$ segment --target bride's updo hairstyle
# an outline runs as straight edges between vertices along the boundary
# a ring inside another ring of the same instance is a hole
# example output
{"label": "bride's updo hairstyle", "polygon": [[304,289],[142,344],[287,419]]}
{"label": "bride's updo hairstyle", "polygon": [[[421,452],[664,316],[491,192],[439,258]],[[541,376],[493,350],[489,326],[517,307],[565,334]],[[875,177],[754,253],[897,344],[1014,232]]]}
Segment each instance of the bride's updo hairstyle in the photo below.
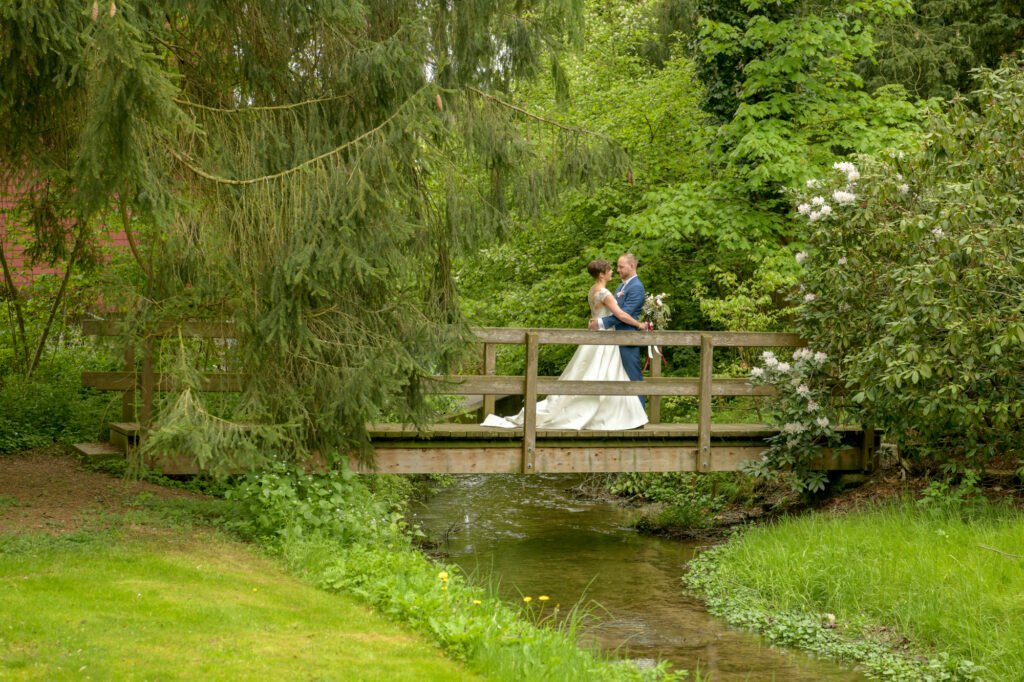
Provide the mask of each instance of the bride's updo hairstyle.
{"label": "bride's updo hairstyle", "polygon": [[611,270],[611,266],[610,262],[604,259],[595,259],[588,264],[587,269],[591,276],[596,279],[601,274]]}

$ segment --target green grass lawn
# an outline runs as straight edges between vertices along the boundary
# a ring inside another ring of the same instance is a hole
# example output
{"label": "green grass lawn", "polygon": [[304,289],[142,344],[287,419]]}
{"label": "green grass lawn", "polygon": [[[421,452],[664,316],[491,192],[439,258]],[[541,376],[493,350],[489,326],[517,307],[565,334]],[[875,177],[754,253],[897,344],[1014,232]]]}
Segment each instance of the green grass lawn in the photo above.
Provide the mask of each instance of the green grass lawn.
{"label": "green grass lawn", "polygon": [[313,680],[461,680],[478,679],[432,646],[343,595],[325,593],[284,573],[279,566],[247,546],[210,530],[142,527],[126,533],[105,531],[58,537],[0,535],[0,679],[27,680],[93,679]]}
{"label": "green grass lawn", "polygon": [[945,653],[955,661],[969,661],[980,668],[978,680],[1024,680],[1024,515],[1018,510],[992,504],[963,515],[958,510],[924,509],[909,500],[847,515],[813,514],[792,518],[742,534],[717,551],[708,584],[723,614],[742,616],[744,612],[809,614],[812,622],[820,622],[824,613],[833,615],[838,631],[881,636],[891,644],[906,643],[911,653]]}

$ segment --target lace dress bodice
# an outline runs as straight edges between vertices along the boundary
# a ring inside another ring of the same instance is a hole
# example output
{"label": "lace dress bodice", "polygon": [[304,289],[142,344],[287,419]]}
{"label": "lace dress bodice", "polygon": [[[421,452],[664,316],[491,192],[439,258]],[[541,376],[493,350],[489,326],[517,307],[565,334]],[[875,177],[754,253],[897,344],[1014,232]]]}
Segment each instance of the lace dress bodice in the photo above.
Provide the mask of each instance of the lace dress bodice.
{"label": "lace dress bodice", "polygon": [[591,314],[591,318],[599,318],[607,316],[611,314],[610,310],[603,304],[606,296],[612,295],[610,291],[604,287],[594,290],[593,288],[588,294],[588,298]]}

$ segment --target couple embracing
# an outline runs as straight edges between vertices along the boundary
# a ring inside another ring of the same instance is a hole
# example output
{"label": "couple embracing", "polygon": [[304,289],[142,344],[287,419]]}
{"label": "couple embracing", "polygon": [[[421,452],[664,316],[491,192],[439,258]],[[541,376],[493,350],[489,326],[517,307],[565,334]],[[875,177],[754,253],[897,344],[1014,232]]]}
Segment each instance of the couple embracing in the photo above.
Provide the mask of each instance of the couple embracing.
{"label": "couple embracing", "polygon": [[[552,395],[537,403],[536,415],[538,428],[576,430],[620,430],[636,428],[647,423],[643,397],[625,396],[582,396]],[[612,278],[612,268],[608,261],[600,259],[588,263],[588,271],[595,281],[587,294],[591,315],[588,327],[592,330],[642,330],[646,326],[638,319],[645,301],[645,289],[637,274],[637,260],[633,254],[625,253],[617,259],[617,271],[621,282],[613,295],[606,286]],[[641,346],[584,345],[579,347],[561,375],[559,380],[588,381],[642,381]],[[508,428],[522,427],[524,412],[507,418],[489,414],[481,425]]]}

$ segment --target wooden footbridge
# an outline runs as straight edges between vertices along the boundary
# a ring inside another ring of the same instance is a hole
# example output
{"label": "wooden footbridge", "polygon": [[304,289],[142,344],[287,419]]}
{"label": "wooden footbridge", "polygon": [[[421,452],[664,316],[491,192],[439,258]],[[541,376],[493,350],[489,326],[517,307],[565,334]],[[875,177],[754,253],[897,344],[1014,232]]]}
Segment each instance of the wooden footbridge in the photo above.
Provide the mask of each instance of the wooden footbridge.
{"label": "wooden footbridge", "polygon": [[[351,458],[351,468],[364,473],[488,473],[705,472],[738,470],[744,462],[759,457],[766,447],[765,439],[779,432],[771,426],[754,423],[719,423],[712,419],[714,398],[732,396],[774,396],[771,386],[754,385],[745,379],[713,376],[715,348],[755,348],[794,349],[805,345],[797,335],[784,333],[666,331],[647,333],[553,329],[483,328],[474,331],[482,349],[482,374],[438,376],[430,382],[434,393],[482,397],[481,415],[495,412],[496,396],[523,396],[524,424],[520,429],[505,429],[461,423],[434,424],[419,429],[403,424],[368,424],[374,452],[374,466],[368,467]],[[700,370],[697,377],[663,377],[659,361],[651,363],[651,376],[642,382],[562,381],[555,377],[538,375],[539,348],[546,344],[634,345],[640,339],[651,346],[699,348]],[[152,421],[154,392],[171,389],[171,377],[155,371],[152,347],[147,344],[139,367],[131,350],[126,353],[124,372],[84,372],[83,386],[124,392],[122,421],[111,425],[111,443],[75,446],[90,456],[124,455],[137,441],[141,425]],[[541,395],[647,395],[650,423],[641,428],[625,431],[537,429],[536,402]],[[838,449],[821,449],[816,468],[833,471],[862,471],[874,468],[878,439],[874,431],[846,425],[839,428],[843,443]],[[686,396],[698,399],[697,423],[660,423],[661,397]],[[505,344],[525,346],[526,359],[524,375],[496,375],[497,347]],[[173,332],[216,338],[231,337],[229,324],[189,323],[175,326]],[[204,376],[204,391],[239,391],[243,382],[238,374],[212,373]],[[147,463],[153,468],[171,473],[194,473],[196,466],[170,452]],[[89,322],[83,324],[85,333],[110,336],[120,333],[116,322]]]}

